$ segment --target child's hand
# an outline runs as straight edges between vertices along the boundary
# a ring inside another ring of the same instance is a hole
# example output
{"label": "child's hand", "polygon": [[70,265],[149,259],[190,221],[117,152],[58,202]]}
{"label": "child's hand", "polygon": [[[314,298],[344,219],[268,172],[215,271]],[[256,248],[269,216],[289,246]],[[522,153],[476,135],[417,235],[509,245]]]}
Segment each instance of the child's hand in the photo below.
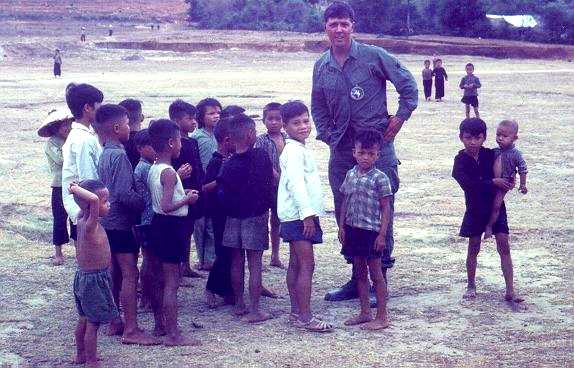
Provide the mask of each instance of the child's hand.
{"label": "child's hand", "polygon": [[303,234],[305,238],[310,238],[314,235],[316,230],[314,222],[314,216],[309,216],[303,220]]}
{"label": "child's hand", "polygon": [[341,226],[338,231],[338,238],[341,244],[344,245],[345,239],[345,231],[344,226]]}
{"label": "child's hand", "polygon": [[70,193],[73,193],[73,188],[79,186],[78,182],[74,181],[72,182],[71,182],[68,189]]}
{"label": "child's hand", "polygon": [[519,190],[522,194],[527,194],[528,190],[526,186],[527,185],[520,185]]}
{"label": "child's hand", "polygon": [[182,165],[177,171],[177,173],[180,177],[182,179],[186,179],[190,177],[192,172],[192,168],[191,165],[186,163],[187,164]]}
{"label": "child's hand", "polygon": [[382,252],[385,249],[386,245],[385,236],[379,234],[375,240],[374,247],[374,251],[378,252]]}
{"label": "child's hand", "polygon": [[199,192],[196,190],[186,190],[186,199],[188,204],[192,204],[196,203],[199,197]]}
{"label": "child's hand", "polygon": [[501,178],[495,178],[493,179],[492,180],[494,185],[500,189],[506,191],[508,191],[514,188],[515,184],[513,181],[511,181]]}

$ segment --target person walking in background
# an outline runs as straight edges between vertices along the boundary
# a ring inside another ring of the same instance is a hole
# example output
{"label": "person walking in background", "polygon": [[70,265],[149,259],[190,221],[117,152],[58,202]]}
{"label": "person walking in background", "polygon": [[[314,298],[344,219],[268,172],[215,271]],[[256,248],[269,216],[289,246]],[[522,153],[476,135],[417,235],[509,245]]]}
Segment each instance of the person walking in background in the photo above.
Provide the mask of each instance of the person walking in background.
{"label": "person walking in background", "polygon": [[442,102],[442,98],[443,98],[445,94],[444,89],[444,82],[448,80],[448,76],[445,69],[443,68],[441,59],[437,59],[435,66],[431,75],[435,77],[435,100],[438,102]]}
{"label": "person walking in background", "polygon": [[61,56],[60,51],[59,49],[55,49],[54,57],[53,58],[54,62],[53,71],[54,76],[57,78],[61,76],[61,70],[62,60]]}

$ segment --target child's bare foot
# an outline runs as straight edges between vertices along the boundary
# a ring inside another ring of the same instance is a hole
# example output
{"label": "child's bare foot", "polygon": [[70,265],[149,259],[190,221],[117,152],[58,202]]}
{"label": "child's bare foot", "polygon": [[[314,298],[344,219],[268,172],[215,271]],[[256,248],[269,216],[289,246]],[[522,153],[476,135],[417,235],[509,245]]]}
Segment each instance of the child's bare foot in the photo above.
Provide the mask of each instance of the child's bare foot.
{"label": "child's bare foot", "polygon": [[123,334],[124,328],[123,322],[120,320],[116,320],[118,321],[113,321],[109,324],[107,334],[109,336],[119,336]]}
{"label": "child's bare foot", "polygon": [[175,336],[170,336],[166,337],[163,344],[166,346],[199,346],[203,344],[200,340],[192,338],[191,337],[180,334],[179,334]]}
{"label": "child's bare foot", "polygon": [[525,299],[515,293],[506,293],[504,299],[506,300],[504,301],[515,303],[520,303],[524,301]]}
{"label": "child's bare foot", "polygon": [[388,320],[386,319],[376,319],[362,325],[360,329],[371,331],[375,331],[388,328],[390,324]]}
{"label": "child's bare foot", "polygon": [[488,239],[492,237],[493,233],[492,226],[488,226],[488,224],[485,229],[484,235],[484,239]]}
{"label": "child's bare foot", "polygon": [[249,313],[244,303],[240,303],[242,304],[236,304],[233,310],[233,313],[237,316],[241,316],[245,315]]}
{"label": "child's bare foot", "polygon": [[53,257],[52,261],[52,265],[55,266],[59,266],[64,264],[65,262],[65,258],[63,256],[59,256],[57,255]]}
{"label": "child's bare foot", "polygon": [[155,337],[149,335],[142,330],[138,329],[132,333],[128,334],[126,333],[123,335],[121,340],[122,344],[149,345],[157,345],[161,342]]}
{"label": "child's bare foot", "polygon": [[470,299],[474,299],[476,296],[476,289],[474,288],[467,288],[465,293],[463,295],[463,299],[467,299],[466,300]]}
{"label": "child's bare foot", "polygon": [[373,320],[371,315],[369,314],[367,315],[361,314],[358,315],[353,317],[349,319],[344,322],[344,325],[348,326],[352,326],[361,324],[369,322]]}
{"label": "child's bare foot", "polygon": [[280,260],[281,259],[272,259],[270,262],[270,266],[275,267],[282,269],[285,269],[285,267]]}
{"label": "child's bare foot", "polygon": [[267,287],[262,286],[261,291],[261,296],[270,298],[275,299],[279,298],[277,297],[279,296],[275,293],[266,288]]}
{"label": "child's bare foot", "polygon": [[245,318],[245,320],[249,323],[258,323],[266,321],[271,319],[275,317],[272,314],[260,311],[256,311],[258,312],[252,312],[248,314]]}
{"label": "child's bare foot", "polygon": [[206,306],[207,304],[208,308],[213,309],[217,308],[218,304],[217,298],[216,298],[215,294],[207,290],[206,290],[204,294]]}

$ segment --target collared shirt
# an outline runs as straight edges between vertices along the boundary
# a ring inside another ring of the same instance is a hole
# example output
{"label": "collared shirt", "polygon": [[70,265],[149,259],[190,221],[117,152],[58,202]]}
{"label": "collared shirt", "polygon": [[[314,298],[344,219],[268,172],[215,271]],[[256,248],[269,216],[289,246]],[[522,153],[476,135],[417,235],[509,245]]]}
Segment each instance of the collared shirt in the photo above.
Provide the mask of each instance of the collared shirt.
{"label": "collared shirt", "polygon": [[217,151],[217,141],[213,133],[209,133],[205,128],[198,128],[191,134],[191,138],[195,139],[198,143],[199,153],[203,170],[205,172],[208,164],[214,152]]}
{"label": "collared shirt", "polygon": [[79,182],[89,179],[98,179],[97,167],[99,158],[102,150],[94,130],[74,121],[71,126],[71,130],[62,148],[63,157],[62,176],[62,187],[64,207],[73,223],[77,223],[77,217],[80,211],[79,207],[74,200],[72,195],[69,191],[69,185],[73,182]]}
{"label": "collared shirt", "polygon": [[100,179],[109,191],[109,195],[110,209],[107,215],[101,219],[101,225],[107,230],[126,230],[131,231],[133,225],[138,223],[139,217],[144,208],[145,203],[142,196],[136,191],[133,174],[133,170],[122,144],[112,142],[106,142],[99,160],[98,167],[98,173]]}
{"label": "collared shirt", "polygon": [[310,216],[319,216],[323,214],[323,197],[321,187],[321,180],[318,172],[316,163],[311,151],[301,142],[288,138],[284,149],[280,157],[281,176],[279,181],[277,211],[279,219],[284,222],[298,220],[302,220]]}
{"label": "collared shirt", "polygon": [[432,80],[433,72],[430,68],[424,68],[422,71],[422,79],[425,80]]}
{"label": "collared shirt", "polygon": [[393,195],[389,179],[383,172],[374,167],[369,171],[365,173],[360,173],[359,167],[357,166],[348,171],[344,181],[340,188],[341,193],[346,195],[347,206],[345,220],[345,224],[354,227],[377,232],[381,229],[381,211],[380,200],[384,197]]}
{"label": "collared shirt", "polygon": [[150,225],[154,213],[153,209],[151,196],[150,191],[148,187],[148,179],[149,171],[151,167],[152,163],[148,161],[142,157],[139,161],[134,170],[134,179],[136,191],[141,195],[145,202],[145,206],[141,216],[140,224],[145,225]]}
{"label": "collared shirt", "polygon": [[[266,151],[273,165],[273,168],[276,172],[281,173],[279,162],[279,158],[280,154],[274,140],[271,137],[267,132],[258,136],[253,147],[257,148],[261,148]],[[284,141],[287,137],[286,133],[282,132],[281,131],[281,135]]]}
{"label": "collared shirt", "polygon": [[65,141],[60,137],[55,135],[50,137],[46,144],[45,149],[45,154],[48,162],[49,168],[53,178],[52,180],[51,187],[62,187],[62,172],[63,158],[62,147]]}
{"label": "collared shirt", "polygon": [[[393,84],[399,95],[399,106],[396,116],[404,120],[408,119],[417,106],[418,100],[418,93],[416,81],[412,75],[397,59],[382,48],[363,44],[352,40],[349,57],[343,66],[339,66],[329,50],[324,53],[314,65],[311,107],[312,114],[317,130],[317,138],[333,147],[337,145],[349,126],[355,129],[372,128],[384,132],[388,125],[388,116],[386,90],[386,84],[387,80]],[[393,142],[385,142],[381,150],[381,159],[389,166],[396,165],[398,161],[394,152]]]}
{"label": "collared shirt", "polygon": [[[472,74],[473,75],[467,75],[462,78],[459,84],[459,87],[464,90],[464,96],[478,96],[478,92],[477,89],[481,87],[481,84],[479,78]],[[464,88],[463,86],[467,84],[471,84],[475,85],[471,88]]]}

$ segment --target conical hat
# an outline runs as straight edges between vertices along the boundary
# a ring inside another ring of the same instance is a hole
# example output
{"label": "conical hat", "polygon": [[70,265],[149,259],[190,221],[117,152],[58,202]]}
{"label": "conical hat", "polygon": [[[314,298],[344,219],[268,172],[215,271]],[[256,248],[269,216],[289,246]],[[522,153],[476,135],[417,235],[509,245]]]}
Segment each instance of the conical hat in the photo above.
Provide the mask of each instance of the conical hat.
{"label": "conical hat", "polygon": [[41,137],[49,137],[53,135],[53,127],[67,120],[73,121],[74,119],[70,111],[66,108],[56,108],[49,112],[47,116],[44,120],[41,127],[38,130],[38,135]]}

